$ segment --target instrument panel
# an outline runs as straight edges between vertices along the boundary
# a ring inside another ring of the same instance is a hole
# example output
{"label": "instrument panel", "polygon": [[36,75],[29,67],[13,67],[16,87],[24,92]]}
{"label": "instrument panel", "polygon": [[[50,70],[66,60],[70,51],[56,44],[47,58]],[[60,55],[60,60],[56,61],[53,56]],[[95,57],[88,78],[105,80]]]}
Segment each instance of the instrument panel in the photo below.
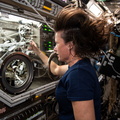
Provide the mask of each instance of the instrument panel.
{"label": "instrument panel", "polygon": [[[39,14],[39,13],[44,16],[47,17],[51,17],[49,18],[55,19],[56,14],[62,9],[62,6],[59,5],[54,2],[53,2],[49,0],[15,0],[9,1],[0,0],[1,1],[2,1],[2,5],[1,3],[0,7],[7,10],[10,9],[10,11],[14,12],[18,12],[23,14],[27,11],[31,12],[37,14],[35,13]],[[7,8],[5,7],[7,3],[8,7]],[[31,16],[34,17],[36,16]]]}

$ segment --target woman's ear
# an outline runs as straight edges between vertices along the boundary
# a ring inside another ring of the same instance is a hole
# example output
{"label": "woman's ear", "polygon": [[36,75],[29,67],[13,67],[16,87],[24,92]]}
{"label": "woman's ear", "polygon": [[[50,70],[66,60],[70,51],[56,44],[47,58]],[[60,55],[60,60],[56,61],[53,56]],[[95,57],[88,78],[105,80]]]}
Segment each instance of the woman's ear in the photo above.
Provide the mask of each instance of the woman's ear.
{"label": "woman's ear", "polygon": [[73,47],[73,42],[71,40],[68,44],[69,49],[72,49]]}

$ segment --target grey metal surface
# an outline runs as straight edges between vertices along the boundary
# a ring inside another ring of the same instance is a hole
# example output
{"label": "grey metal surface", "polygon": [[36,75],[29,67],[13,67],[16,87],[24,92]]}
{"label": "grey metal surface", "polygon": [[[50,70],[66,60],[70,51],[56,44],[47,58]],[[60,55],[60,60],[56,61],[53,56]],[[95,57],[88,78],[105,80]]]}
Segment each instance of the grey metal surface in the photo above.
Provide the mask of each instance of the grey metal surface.
{"label": "grey metal surface", "polygon": [[50,79],[46,80],[48,79],[44,80],[45,79],[41,80],[34,80],[33,82],[27,91],[22,93],[18,95],[12,95],[5,92],[1,89],[0,90],[0,101],[9,106],[9,107],[13,107],[29,99],[31,96],[35,95],[39,95],[54,89],[56,86],[58,82],[59,81],[53,81],[53,83]]}

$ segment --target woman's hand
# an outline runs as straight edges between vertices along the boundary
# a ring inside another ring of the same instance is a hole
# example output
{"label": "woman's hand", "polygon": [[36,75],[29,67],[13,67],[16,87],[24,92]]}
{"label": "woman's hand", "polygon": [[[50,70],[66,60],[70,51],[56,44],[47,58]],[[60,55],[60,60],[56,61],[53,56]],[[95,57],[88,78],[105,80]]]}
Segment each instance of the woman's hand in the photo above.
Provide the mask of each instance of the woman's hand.
{"label": "woman's hand", "polygon": [[[39,57],[43,62],[46,67],[48,66],[48,58],[45,53],[44,53],[39,49],[34,41],[31,41],[30,43],[30,47],[27,49],[32,50],[33,50],[35,54],[37,54]],[[52,61],[51,64],[50,68],[51,66],[51,72],[55,75],[59,75],[60,76],[64,74],[68,69],[68,65],[62,65],[60,66],[56,64],[56,63]]]}
{"label": "woman's hand", "polygon": [[27,49],[32,50],[33,50],[35,54],[39,55],[41,52],[40,50],[34,41],[31,41],[30,43],[30,47]]}

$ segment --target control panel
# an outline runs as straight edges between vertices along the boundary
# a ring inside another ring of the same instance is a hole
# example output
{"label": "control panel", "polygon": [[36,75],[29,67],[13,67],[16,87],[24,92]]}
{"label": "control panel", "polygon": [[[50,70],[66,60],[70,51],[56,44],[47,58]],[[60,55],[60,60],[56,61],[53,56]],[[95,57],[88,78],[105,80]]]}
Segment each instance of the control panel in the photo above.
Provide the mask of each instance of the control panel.
{"label": "control panel", "polygon": [[[49,0],[13,0],[13,1],[24,6],[25,6],[24,8],[23,6],[24,10],[26,6],[28,8],[31,8],[31,6],[35,8],[36,10],[42,14],[52,16],[50,17],[55,17],[55,16],[59,11],[59,9],[60,11],[62,7],[59,5]],[[22,7],[21,5],[21,9]]]}
{"label": "control panel", "polygon": [[41,28],[40,31],[40,46],[41,50],[47,52],[45,51],[49,51],[53,50],[55,44],[54,39],[54,31],[47,25],[43,23]]}

